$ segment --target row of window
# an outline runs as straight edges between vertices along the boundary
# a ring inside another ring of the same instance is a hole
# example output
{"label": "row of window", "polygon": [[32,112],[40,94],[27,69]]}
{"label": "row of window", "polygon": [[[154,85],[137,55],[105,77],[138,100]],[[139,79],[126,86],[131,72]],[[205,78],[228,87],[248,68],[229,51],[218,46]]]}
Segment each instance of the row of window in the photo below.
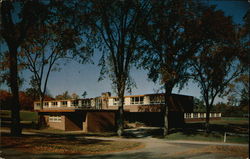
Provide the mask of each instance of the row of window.
{"label": "row of window", "polygon": [[[82,106],[90,106],[91,105],[91,101],[89,100],[86,100],[82,101],[81,107]],[[68,101],[61,101],[61,102],[60,106],[63,107],[67,107],[68,103]],[[79,101],[75,100],[77,101],[72,101],[71,104],[71,106],[79,106]],[[57,107],[59,103],[59,102],[54,101],[56,102],[51,102],[51,107]],[[48,107],[49,106],[49,102],[44,102],[44,107]],[[38,106],[42,105],[40,103],[36,103],[36,106],[40,107]]]}
{"label": "row of window", "polygon": [[49,116],[49,122],[61,122],[62,121],[62,117],[60,116]]}
{"label": "row of window", "polygon": [[[184,113],[184,118],[205,118],[206,114],[207,113]],[[221,117],[221,114],[219,113],[210,113],[210,117]]]}
{"label": "row of window", "polygon": [[[150,104],[163,104],[164,102],[164,100],[161,95],[159,98],[158,96],[153,96],[151,97],[150,95]],[[136,104],[144,104],[144,97],[142,96],[140,97],[130,97],[130,103],[131,105]],[[117,99],[119,98],[113,98],[113,105],[118,105],[119,100]]]}

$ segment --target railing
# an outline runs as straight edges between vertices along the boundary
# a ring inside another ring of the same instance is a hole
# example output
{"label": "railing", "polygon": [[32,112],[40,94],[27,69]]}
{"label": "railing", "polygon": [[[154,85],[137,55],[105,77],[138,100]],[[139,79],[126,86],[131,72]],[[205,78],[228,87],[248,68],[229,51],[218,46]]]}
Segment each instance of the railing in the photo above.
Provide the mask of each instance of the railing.
{"label": "railing", "polygon": [[[206,118],[206,113],[200,113],[196,112],[194,113],[184,113],[184,118],[187,119],[193,119],[197,118],[198,119],[202,118]],[[211,118],[220,118],[221,117],[221,113],[210,113],[209,116]]]}

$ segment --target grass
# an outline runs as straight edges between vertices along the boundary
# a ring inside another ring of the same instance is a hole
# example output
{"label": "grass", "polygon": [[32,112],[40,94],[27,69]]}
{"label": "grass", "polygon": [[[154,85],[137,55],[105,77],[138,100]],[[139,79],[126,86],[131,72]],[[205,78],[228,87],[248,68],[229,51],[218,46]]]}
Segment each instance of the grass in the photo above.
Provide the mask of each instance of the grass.
{"label": "grass", "polygon": [[[38,114],[37,112],[25,111],[20,111],[20,120],[23,121],[37,122],[38,120]],[[9,119],[10,121],[11,117],[11,111],[7,110],[0,110],[0,118],[5,118],[7,120]]]}
{"label": "grass", "polygon": [[1,138],[1,148],[13,148],[17,150],[34,154],[47,153],[71,154],[96,154],[121,151],[134,149],[139,148],[145,146],[139,142],[129,141],[117,141],[107,140],[91,139],[87,139],[82,136],[61,136],[63,135],[57,136],[44,136],[38,135],[34,136],[34,135],[30,136],[28,135],[20,137],[11,137],[7,135],[3,135]]}
{"label": "grass", "polygon": [[[218,142],[223,142],[224,140],[224,135],[219,133],[210,133],[208,136],[205,132],[201,132],[189,134],[181,132],[176,132],[178,133],[173,133],[168,135],[166,138],[168,140],[184,140],[201,141]],[[247,137],[237,136],[233,136],[227,135],[227,137],[226,142],[231,143],[241,143],[245,144],[249,143],[249,138]]]}
{"label": "grass", "polygon": [[[181,131],[172,133],[167,136],[166,139],[171,140],[187,140],[200,141],[204,141],[223,142],[224,140],[224,133],[226,132],[233,133],[236,135],[228,135],[227,133],[227,137],[226,142],[231,143],[242,143],[246,144],[249,143],[249,138],[247,135],[249,135],[249,122],[248,118],[239,118],[225,117],[227,118],[223,118],[220,120],[212,120],[210,123],[210,128],[212,132],[209,134],[207,134],[203,131],[199,131],[204,128],[204,122],[193,122],[187,123],[185,128]],[[245,134],[246,136],[239,136],[236,134]]]}
{"label": "grass", "polygon": [[202,148],[190,150],[182,152],[178,152],[172,156],[170,157],[177,158],[196,158],[193,156],[198,156],[202,154],[210,154],[208,153],[215,154],[223,154],[227,156],[227,157],[231,156],[229,157],[246,158],[247,158],[249,154],[248,149],[248,147],[238,146],[227,146],[214,145],[210,146],[206,146]]}

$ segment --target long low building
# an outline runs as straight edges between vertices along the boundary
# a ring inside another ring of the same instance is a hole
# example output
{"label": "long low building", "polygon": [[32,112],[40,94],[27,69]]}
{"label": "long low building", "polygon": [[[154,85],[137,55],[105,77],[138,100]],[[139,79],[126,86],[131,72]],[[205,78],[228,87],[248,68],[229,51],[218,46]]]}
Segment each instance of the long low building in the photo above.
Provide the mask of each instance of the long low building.
{"label": "long low building", "polygon": [[[118,97],[113,96],[112,97],[110,92],[102,93],[100,97],[81,99],[54,100],[46,101],[43,102],[43,110],[59,110],[63,109],[86,110],[92,109],[93,110],[117,110],[118,108]],[[130,112],[160,112],[162,107],[165,103],[164,98],[164,94],[146,94],[144,95],[135,95],[125,96],[124,99],[124,110]],[[191,112],[192,112],[193,108],[193,97],[191,96],[181,95],[177,94],[173,94],[171,98],[170,109],[170,111]],[[37,102],[34,102],[34,110],[41,110],[41,104],[39,101],[35,101]]]}
{"label": "long low building", "polygon": [[[55,100],[45,101],[43,103],[43,107],[41,107],[40,101],[34,102],[34,110],[38,112],[43,122],[46,126],[52,127],[57,129],[73,131],[74,130],[82,130],[86,132],[114,131],[116,128],[116,118],[118,107],[118,97],[112,96],[110,92],[104,92],[100,97],[80,99]],[[132,122],[139,121],[151,126],[163,126],[163,115],[161,110],[164,108],[165,103],[164,98],[164,94],[146,94],[144,95],[132,95],[124,97],[124,103],[125,121]],[[176,94],[172,94],[171,99],[169,104],[168,102],[169,110],[169,123],[170,127],[181,127],[184,123],[184,112],[186,118],[190,116],[186,116],[187,113],[193,113],[193,97],[189,96]]]}

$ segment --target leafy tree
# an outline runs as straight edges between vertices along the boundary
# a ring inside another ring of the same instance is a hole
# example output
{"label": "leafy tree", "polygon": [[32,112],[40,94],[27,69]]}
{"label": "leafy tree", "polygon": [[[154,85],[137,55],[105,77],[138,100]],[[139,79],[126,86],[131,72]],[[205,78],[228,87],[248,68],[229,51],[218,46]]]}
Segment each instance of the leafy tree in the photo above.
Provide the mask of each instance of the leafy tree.
{"label": "leafy tree", "polygon": [[194,53],[197,52],[199,42],[196,36],[194,36],[198,26],[198,22],[196,13],[198,4],[191,1],[177,0],[172,0],[168,1],[153,1],[152,13],[150,16],[150,21],[143,26],[146,26],[141,29],[142,38],[145,39],[145,51],[143,55],[143,59],[141,65],[149,71],[148,76],[151,79],[155,82],[160,81],[160,83],[163,87],[165,91],[164,95],[165,101],[165,106],[163,107],[164,119],[164,130],[163,135],[166,136],[169,130],[168,121],[168,103],[170,103],[171,98],[171,94],[174,87],[179,86],[181,89],[187,81],[189,76],[188,71],[189,66],[191,57],[193,57]]}
{"label": "leafy tree", "polygon": [[71,98],[74,99],[79,99],[79,97],[76,93],[72,93]]}
{"label": "leafy tree", "polygon": [[5,90],[0,90],[0,109],[3,110],[10,110],[11,108],[11,93]]}
{"label": "leafy tree", "polygon": [[194,98],[194,112],[205,112],[205,106],[203,101],[198,98]]}
{"label": "leafy tree", "polygon": [[123,113],[124,93],[126,90],[130,90],[133,84],[130,77],[130,70],[133,64],[137,61],[139,57],[139,53],[138,49],[141,45],[140,44],[140,40],[138,34],[138,29],[140,29],[141,24],[145,19],[148,14],[149,5],[149,1],[135,1],[131,0],[125,1],[119,1],[105,0],[103,1],[95,0],[89,2],[89,10],[87,16],[84,16],[91,18],[90,23],[91,28],[93,33],[96,33],[96,46],[103,54],[100,61],[99,66],[101,66],[101,72],[100,81],[104,76],[104,75],[108,74],[113,84],[113,87],[117,95],[119,100],[118,105],[118,115],[117,122],[118,128],[117,132],[120,137],[123,132]]}
{"label": "leafy tree", "polygon": [[71,97],[68,92],[69,91],[65,91],[65,92],[56,96],[55,99],[71,99]]}
{"label": "leafy tree", "polygon": [[1,45],[6,44],[8,49],[8,58],[9,64],[8,62],[9,74],[9,82],[11,90],[12,98],[12,104],[11,111],[12,119],[11,134],[16,136],[21,134],[20,119],[19,111],[20,109],[19,99],[18,92],[19,87],[18,82],[18,64],[17,60],[18,54],[18,50],[20,46],[25,40],[28,36],[28,31],[35,26],[40,22],[43,21],[44,16],[44,12],[46,12],[46,5],[41,3],[38,1],[26,1],[18,2],[6,1],[1,2],[1,27],[0,29],[2,42]]}
{"label": "leafy tree", "polygon": [[70,59],[75,55],[78,50],[79,52],[78,48],[82,49],[82,46],[79,44],[85,44],[82,40],[83,36],[79,31],[72,20],[75,18],[76,12],[75,1],[59,1],[52,3],[49,10],[47,14],[48,16],[45,23],[34,29],[29,31],[29,37],[26,41],[22,46],[22,52],[21,52],[24,56],[24,60],[27,64],[27,68],[34,74],[32,79],[36,85],[35,89],[36,88],[39,93],[41,104],[41,110],[43,106],[43,102],[47,87],[48,80],[50,75],[52,71],[56,71],[60,70],[60,65],[63,61],[61,60]]}
{"label": "leafy tree", "polygon": [[23,110],[33,110],[33,106],[34,100],[33,101],[32,96],[29,96],[26,92],[20,91],[19,93],[20,105],[20,109]]}
{"label": "leafy tree", "polygon": [[206,109],[206,132],[209,132],[209,115],[216,97],[223,94],[229,83],[239,75],[242,70],[240,62],[238,61],[237,54],[239,51],[238,47],[236,43],[239,39],[235,38],[235,29],[232,22],[231,17],[225,16],[223,12],[219,10],[215,10],[215,7],[209,7],[204,9],[200,19],[200,24],[199,29],[196,33],[200,36],[200,49],[196,55],[193,59],[193,63],[192,70],[194,79],[197,83],[201,90],[202,97],[205,103]]}
{"label": "leafy tree", "polygon": [[86,98],[87,94],[87,92],[85,90],[81,96],[84,98]]}

